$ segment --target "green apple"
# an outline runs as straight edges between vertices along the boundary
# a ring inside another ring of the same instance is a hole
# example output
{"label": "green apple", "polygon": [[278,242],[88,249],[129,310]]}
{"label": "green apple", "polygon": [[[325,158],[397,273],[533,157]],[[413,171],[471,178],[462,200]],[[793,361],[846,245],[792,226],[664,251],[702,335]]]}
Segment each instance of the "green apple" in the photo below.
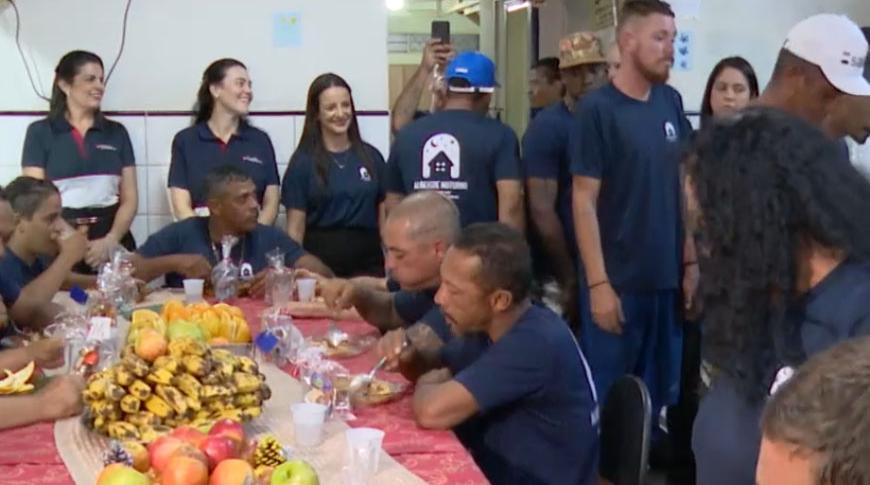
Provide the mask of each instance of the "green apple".
{"label": "green apple", "polygon": [[184,337],[190,337],[198,341],[205,341],[205,336],[201,328],[198,324],[182,320],[177,320],[169,325],[167,332],[169,341]]}
{"label": "green apple", "polygon": [[151,482],[147,476],[130,467],[125,466],[122,464],[117,463],[110,465],[103,469],[97,480],[97,485],[150,485]]}
{"label": "green apple", "polygon": [[319,480],[316,472],[309,464],[301,460],[292,460],[279,465],[272,473],[270,481],[270,485],[319,485]]}

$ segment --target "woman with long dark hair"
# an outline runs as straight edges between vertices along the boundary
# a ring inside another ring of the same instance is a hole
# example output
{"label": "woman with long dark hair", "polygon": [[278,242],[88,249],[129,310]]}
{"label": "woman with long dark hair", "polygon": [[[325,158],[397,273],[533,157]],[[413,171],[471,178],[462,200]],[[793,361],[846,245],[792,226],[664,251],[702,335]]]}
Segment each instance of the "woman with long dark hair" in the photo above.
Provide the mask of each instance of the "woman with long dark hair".
{"label": "woman with long dark hair", "polygon": [[193,125],[177,133],[172,144],[172,155],[168,182],[174,215],[178,219],[207,215],[204,185],[205,176],[214,169],[226,165],[236,166],[248,174],[257,186],[257,196],[260,206],[259,223],[272,226],[277,216],[280,194],[279,178],[273,145],[268,135],[250,124],[246,119],[253,97],[252,85],[246,66],[238,60],[225,58],[212,62],[205,71],[198,91]]}
{"label": "woman with long dark hair", "polygon": [[130,250],[135,249],[135,242],[129,230],[138,208],[138,198],[134,152],[128,133],[124,126],[105,117],[101,112],[101,103],[105,88],[103,63],[99,56],[91,52],[76,50],[63,55],[56,67],[48,116],[31,124],[28,128],[24,143],[22,158],[23,175],[52,181],[60,191],[63,205],[63,217],[76,227],[86,226],[91,243],[84,264],[77,266],[77,272],[91,272],[107,260],[110,250],[119,243]]}
{"label": "woman with long dark hair", "polygon": [[282,183],[282,201],[287,210],[287,231],[290,236],[323,261],[339,276],[383,275],[383,258],[378,230],[383,212],[384,187],[383,183],[385,163],[382,155],[376,148],[362,140],[350,87],[344,79],[334,73],[319,75],[312,83],[308,92],[305,124],[299,145],[291,159]]}
{"label": "woman with long dark hair", "polygon": [[699,485],[754,485],[755,467],[760,441],[759,421],[764,402],[786,376],[810,356],[846,339],[870,332],[870,228],[865,219],[870,210],[870,186],[840,154],[836,142],[806,122],[772,109],[750,108],[732,118],[714,121],[701,134],[688,164],[690,228],[698,230],[698,250],[703,278],[701,290],[704,312],[703,355],[717,369],[710,390],[703,398],[694,426],[693,444]]}
{"label": "woman with long dark hair", "polygon": [[723,58],[713,69],[708,79],[703,98],[701,110],[701,122],[702,126],[706,125],[711,119],[735,113],[749,105],[750,101],[758,97],[759,93],[759,87],[756,74],[750,63],[741,56]]}

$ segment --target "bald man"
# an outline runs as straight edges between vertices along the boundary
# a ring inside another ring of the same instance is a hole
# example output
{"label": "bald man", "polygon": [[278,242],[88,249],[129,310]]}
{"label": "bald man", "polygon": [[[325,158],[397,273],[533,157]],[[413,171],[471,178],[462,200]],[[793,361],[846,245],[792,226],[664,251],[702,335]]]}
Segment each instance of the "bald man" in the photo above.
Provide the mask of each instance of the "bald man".
{"label": "bald man", "polygon": [[444,255],[460,231],[459,213],[454,203],[438,192],[426,191],[412,194],[405,198],[391,210],[382,228],[382,239],[386,251],[385,258],[387,273],[400,285],[400,290],[395,292],[380,291],[363,279],[331,279],[323,283],[322,294],[328,306],[334,309],[344,309],[355,307],[364,320],[383,331],[409,326],[424,319],[435,308],[434,297],[440,283],[440,266]]}

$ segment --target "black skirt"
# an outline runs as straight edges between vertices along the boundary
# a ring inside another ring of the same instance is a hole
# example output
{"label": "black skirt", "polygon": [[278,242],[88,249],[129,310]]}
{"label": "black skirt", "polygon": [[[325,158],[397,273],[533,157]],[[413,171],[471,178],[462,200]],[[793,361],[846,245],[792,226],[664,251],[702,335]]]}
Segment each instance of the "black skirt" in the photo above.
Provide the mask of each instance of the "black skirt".
{"label": "black skirt", "polygon": [[373,229],[337,228],[331,229],[307,228],[303,246],[307,251],[321,260],[339,277],[370,276],[384,276],[384,264],[382,247],[378,231]]}
{"label": "black skirt", "polygon": [[[76,228],[83,226],[88,227],[88,240],[96,240],[105,237],[111,230],[114,223],[119,204],[103,208],[87,208],[79,209],[63,208],[62,217],[71,225]],[[121,246],[130,251],[135,251],[136,247],[136,242],[132,234],[128,231],[119,242]],[[83,261],[73,267],[73,271],[82,274],[95,274],[96,270],[92,268]]]}

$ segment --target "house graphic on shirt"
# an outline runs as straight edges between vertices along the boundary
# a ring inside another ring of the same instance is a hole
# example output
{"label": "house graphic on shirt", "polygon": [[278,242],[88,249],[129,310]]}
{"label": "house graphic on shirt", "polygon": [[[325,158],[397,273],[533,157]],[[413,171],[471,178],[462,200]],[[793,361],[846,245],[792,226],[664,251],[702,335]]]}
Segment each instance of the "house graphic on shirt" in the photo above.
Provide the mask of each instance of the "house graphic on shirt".
{"label": "house graphic on shirt", "polygon": [[450,179],[459,179],[461,170],[460,145],[457,139],[452,135],[444,133],[440,133],[431,137],[425,142],[422,155],[422,178],[427,179],[435,177],[441,178],[448,175]]}

